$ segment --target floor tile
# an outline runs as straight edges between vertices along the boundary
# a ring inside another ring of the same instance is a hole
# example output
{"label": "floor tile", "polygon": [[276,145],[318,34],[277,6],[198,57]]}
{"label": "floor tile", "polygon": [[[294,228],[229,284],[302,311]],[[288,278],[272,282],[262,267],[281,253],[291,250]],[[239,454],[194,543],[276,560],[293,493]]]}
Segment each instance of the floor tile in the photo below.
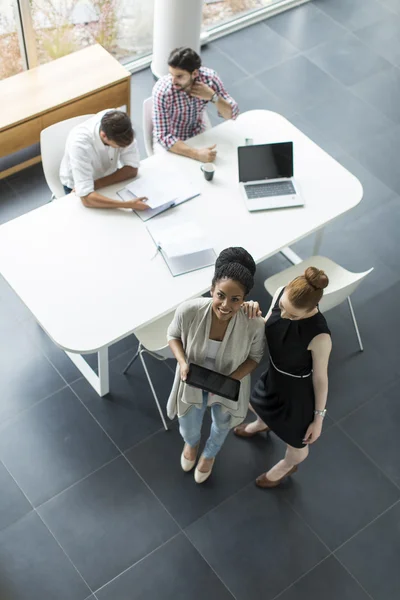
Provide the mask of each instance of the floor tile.
{"label": "floor tile", "polygon": [[[100,398],[97,393],[84,378],[72,384],[74,391],[116,444],[120,450],[125,451],[162,428],[164,428],[141,363],[138,359],[125,376],[121,373],[134,353],[129,352],[110,363],[110,387],[111,391],[107,396]],[[165,408],[173,380],[173,373],[171,368],[146,354],[145,358],[156,392],[165,415]]]}
{"label": "floor tile", "polygon": [[224,53],[220,52],[214,44],[203,47],[201,51],[202,64],[206,67],[214,69],[221,78],[229,93],[229,84],[245,78],[249,74],[235,62],[234,62]]}
{"label": "floor tile", "polygon": [[372,75],[380,72],[390,67],[389,63],[375,52],[370,50],[368,46],[360,41],[353,34],[345,34],[339,39],[327,42],[313,49],[307,53],[308,58],[333,77],[342,83],[347,86],[353,85]]}
{"label": "floor tile", "polygon": [[[358,159],[358,155],[351,152],[351,148],[360,146],[364,148],[370,149],[375,136],[381,135],[384,139],[388,132],[393,129],[393,123],[381,113],[358,98],[349,91],[343,88],[336,87],[332,96],[316,106],[299,114],[312,123],[328,138],[342,146],[345,151]],[[376,158],[376,144],[374,148]]]}
{"label": "floor tile", "polygon": [[4,420],[10,418],[48,396],[64,387],[65,383],[44,355],[40,353],[19,324],[11,323],[0,330],[0,337],[2,345],[7,350],[2,353],[2,359],[0,363],[0,379],[2,383],[2,392],[0,398],[0,427]]}
{"label": "floor tile", "polygon": [[240,112],[245,112],[250,110],[263,109],[269,110],[283,114],[285,112],[280,101],[274,94],[269,91],[254,77],[250,77],[240,82],[231,84],[229,87],[229,92],[239,105]]}
{"label": "floor tile", "polygon": [[323,559],[327,554],[327,550],[304,523],[274,491],[257,489],[255,485],[251,485],[189,527],[187,531],[189,538],[202,555],[225,583],[237,600],[255,600],[260,598],[270,600]]}
{"label": "floor tile", "polygon": [[[7,310],[13,320],[22,320],[33,316],[25,304],[14,291],[3,276],[0,273],[0,300],[2,311]],[[7,324],[7,318],[3,324]],[[0,319],[0,327],[3,323]]]}
{"label": "floor tile", "polygon": [[387,8],[398,14],[400,14],[400,4],[399,0],[380,0],[381,3]]}
{"label": "floor tile", "polygon": [[65,381],[65,382],[69,384],[81,378],[82,375],[66,353],[53,342],[36,321],[33,316],[24,319],[22,323],[24,332],[28,334],[30,338],[37,347],[43,353]]}
{"label": "floor tile", "polygon": [[292,485],[286,490],[278,490],[290,503],[295,511],[305,520],[316,534],[333,550],[339,546],[380,514],[400,498],[400,491],[348,438],[339,428],[335,426],[328,429],[312,449],[309,458],[300,466]]}
{"label": "floor tile", "polygon": [[0,458],[31,502],[36,507],[119,455],[117,449],[69,388],[65,388],[17,417],[7,426],[3,428],[0,438]]}
{"label": "floor tile", "polygon": [[304,56],[298,56],[286,61],[277,67],[265,71],[257,76],[261,83],[269,90],[280,99],[283,106],[286,110],[290,110],[294,113],[300,113],[318,104],[324,105],[332,98],[340,84],[336,82]]}
{"label": "floor tile", "polygon": [[[97,600],[132,600],[133,589],[135,600],[148,600],[160,597],[162,591],[162,600],[205,600],[228,600],[234,598],[188,540],[185,535],[181,533],[152,554],[100,590],[96,592]],[[149,573],[153,574],[149,578]]]}
{"label": "floor tile", "polygon": [[355,580],[341,565],[334,556],[330,556],[301,579],[279,597],[279,600],[312,600],[316,599],[331,600],[370,600],[370,598],[363,590]]}
{"label": "floor tile", "polygon": [[[131,77],[131,117],[135,131],[142,129],[142,123],[143,101],[147,98],[151,96],[153,87],[155,83],[155,80],[150,68],[148,68],[135,73]],[[144,158],[145,158],[145,155],[140,155]]]}
{"label": "floor tile", "polygon": [[8,177],[6,180],[17,196],[16,200],[13,204],[13,219],[19,216],[44,205],[51,200],[51,192],[47,184],[44,176],[42,164],[40,163]]}
{"label": "floor tile", "polygon": [[172,537],[177,531],[177,526],[122,456],[111,463],[39,508],[39,513],[64,550],[87,582],[92,590],[99,588]]}
{"label": "floor tile", "polygon": [[392,368],[393,374],[399,373],[398,357],[400,354],[400,341],[398,333],[400,330],[400,317],[397,310],[393,309],[393,299],[399,297],[400,291],[400,282],[397,282],[387,290],[378,294],[374,299],[367,302],[358,309],[357,315],[360,321],[363,322],[363,334],[365,341],[365,345],[373,347],[376,353],[384,357],[386,362]]}
{"label": "floor tile", "polygon": [[359,162],[398,194],[400,194],[400,173],[397,167],[397,154],[400,150],[400,126],[391,126],[390,131],[383,126],[381,131],[374,134],[371,129],[368,143],[362,143],[362,138],[358,139],[357,147],[353,146],[350,150],[351,155]]}
{"label": "floor tile", "polygon": [[342,421],[340,425],[347,433],[374,461],[385,473],[393,481],[400,487],[400,466],[398,458],[400,454],[400,442],[398,431],[400,419],[399,390],[400,378],[395,384],[385,389],[371,401]]}
{"label": "floor tile", "polygon": [[0,531],[18,520],[32,510],[32,507],[16,483],[2,463],[0,463],[0,487],[1,491],[0,500]]}
{"label": "floor tile", "polygon": [[400,552],[400,503],[398,502],[394,507],[383,515],[346,544],[336,553],[339,559],[344,565],[353,574],[374,600],[393,600],[400,596],[400,571],[398,567]]}
{"label": "floor tile", "polygon": [[369,26],[356,30],[355,34],[358,38],[365,42],[369,47],[396,66],[400,66],[400,16],[390,15]]}
{"label": "floor tile", "polygon": [[16,193],[10,186],[7,182],[7,180],[0,180],[0,225],[14,218],[16,213],[16,204],[19,200]]}
{"label": "floor tile", "polygon": [[[263,23],[258,23],[229,35],[221,38],[215,42],[215,45],[227,55],[235,57],[235,60],[244,71],[250,75],[280,64],[287,59],[295,55],[298,51],[291,43],[284,39]],[[236,52],[240,47],[240,53]],[[207,67],[206,59],[204,63]]]}
{"label": "floor tile", "polygon": [[[396,380],[397,376],[392,362],[388,364],[385,356],[381,355],[367,338],[368,329],[360,315],[362,307],[356,313],[364,346],[364,352],[360,352],[355,334],[352,329],[352,323],[349,318],[340,328],[328,313],[327,319],[333,335],[333,345],[336,349],[333,355],[329,369],[329,412],[334,419],[338,420],[346,416],[376,396],[380,390]],[[371,302],[376,303],[375,298]],[[346,336],[346,327],[348,332]]]}
{"label": "floor tile", "polygon": [[265,24],[287,40],[297,48],[303,51],[319,45],[320,44],[340,37],[343,33],[343,28],[329,17],[319,10],[311,3],[307,3],[300,6],[284,12],[266,20]]}
{"label": "floor tile", "polygon": [[391,67],[371,76],[352,87],[352,91],[362,99],[381,111],[389,118],[397,124],[400,124],[400,108],[396,99],[400,94],[400,70],[394,67]]}
{"label": "floor tile", "polygon": [[61,549],[40,519],[36,513],[31,513],[1,532],[0,533],[0,597],[5,600],[51,599],[64,600],[83,600],[87,598],[90,590]]}
{"label": "floor tile", "polygon": [[343,154],[343,150],[338,143],[325,136],[318,128],[314,126],[312,122],[308,121],[303,117],[296,114],[289,117],[289,121],[295,125],[299,129],[321,148],[330,155],[335,157],[339,155]]}
{"label": "floor tile", "polygon": [[[284,452],[283,444],[275,437],[269,440],[264,434],[250,441],[239,439],[231,432],[217,458],[212,475],[205,485],[199,486],[194,481],[193,472],[183,473],[180,464],[180,456],[184,445],[176,424],[169,433],[161,432],[131,450],[126,456],[173,516],[181,527],[185,527],[252,481],[270,465],[274,464]],[[210,419],[206,418],[203,424],[203,445],[210,429]]]}
{"label": "floor tile", "polygon": [[366,26],[376,22],[386,16],[390,16],[391,13],[381,4],[376,0],[336,0],[333,2],[330,0],[314,0],[313,4],[342,25],[350,29],[354,29]]}

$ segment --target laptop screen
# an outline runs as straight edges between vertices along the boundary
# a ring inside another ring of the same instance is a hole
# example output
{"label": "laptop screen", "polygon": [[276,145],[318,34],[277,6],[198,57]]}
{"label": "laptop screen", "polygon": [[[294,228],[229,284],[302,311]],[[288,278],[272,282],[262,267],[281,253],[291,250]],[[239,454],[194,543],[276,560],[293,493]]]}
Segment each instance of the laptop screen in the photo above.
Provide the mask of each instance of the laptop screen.
{"label": "laptop screen", "polygon": [[238,147],[239,179],[240,182],[248,182],[260,180],[284,178],[289,178],[293,176],[293,143],[291,142],[243,146]]}

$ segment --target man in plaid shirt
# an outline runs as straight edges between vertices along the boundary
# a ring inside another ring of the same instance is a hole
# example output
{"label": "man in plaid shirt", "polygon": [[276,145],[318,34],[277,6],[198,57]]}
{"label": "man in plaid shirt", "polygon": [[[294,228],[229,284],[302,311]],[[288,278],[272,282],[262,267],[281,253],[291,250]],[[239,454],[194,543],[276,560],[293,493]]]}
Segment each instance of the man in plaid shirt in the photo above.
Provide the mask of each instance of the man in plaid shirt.
{"label": "man in plaid shirt", "polygon": [[204,131],[207,126],[204,119],[206,106],[210,102],[216,105],[219,115],[226,119],[236,119],[239,112],[238,105],[226,91],[217,73],[211,69],[201,66],[201,59],[195,51],[189,48],[177,48],[171,52],[168,62],[170,74],[160,79],[154,86],[152,95],[153,103],[153,138],[155,151],[159,150],[160,146],[166,150],[204,162],[212,162],[217,154],[216,145],[199,149],[188,146],[184,141]]}

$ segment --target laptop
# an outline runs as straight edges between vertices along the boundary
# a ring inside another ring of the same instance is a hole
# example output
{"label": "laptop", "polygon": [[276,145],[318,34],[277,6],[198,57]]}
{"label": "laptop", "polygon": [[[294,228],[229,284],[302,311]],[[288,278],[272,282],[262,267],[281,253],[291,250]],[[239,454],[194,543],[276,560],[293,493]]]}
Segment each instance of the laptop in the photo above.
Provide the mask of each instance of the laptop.
{"label": "laptop", "polygon": [[238,148],[239,181],[248,210],[252,211],[303,206],[304,202],[297,190],[293,177],[293,142],[282,142],[280,143],[242,146]]}

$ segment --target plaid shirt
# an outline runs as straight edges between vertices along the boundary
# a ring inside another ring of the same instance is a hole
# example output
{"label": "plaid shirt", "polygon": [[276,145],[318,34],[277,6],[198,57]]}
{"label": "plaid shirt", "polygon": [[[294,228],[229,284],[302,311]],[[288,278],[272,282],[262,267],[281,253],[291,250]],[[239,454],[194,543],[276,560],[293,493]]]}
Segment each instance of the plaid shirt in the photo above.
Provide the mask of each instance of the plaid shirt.
{"label": "plaid shirt", "polygon": [[[198,134],[205,130],[203,115],[205,108],[209,101],[193,97],[184,91],[174,88],[170,74],[161,78],[154,86],[152,95],[153,101],[153,133],[154,141],[159,143],[168,151],[178,140],[185,140]],[[211,88],[232,106],[232,119],[236,119],[239,113],[238,105],[225,89],[221,80],[214,70],[204,67],[200,67],[196,82],[204,83]]]}

